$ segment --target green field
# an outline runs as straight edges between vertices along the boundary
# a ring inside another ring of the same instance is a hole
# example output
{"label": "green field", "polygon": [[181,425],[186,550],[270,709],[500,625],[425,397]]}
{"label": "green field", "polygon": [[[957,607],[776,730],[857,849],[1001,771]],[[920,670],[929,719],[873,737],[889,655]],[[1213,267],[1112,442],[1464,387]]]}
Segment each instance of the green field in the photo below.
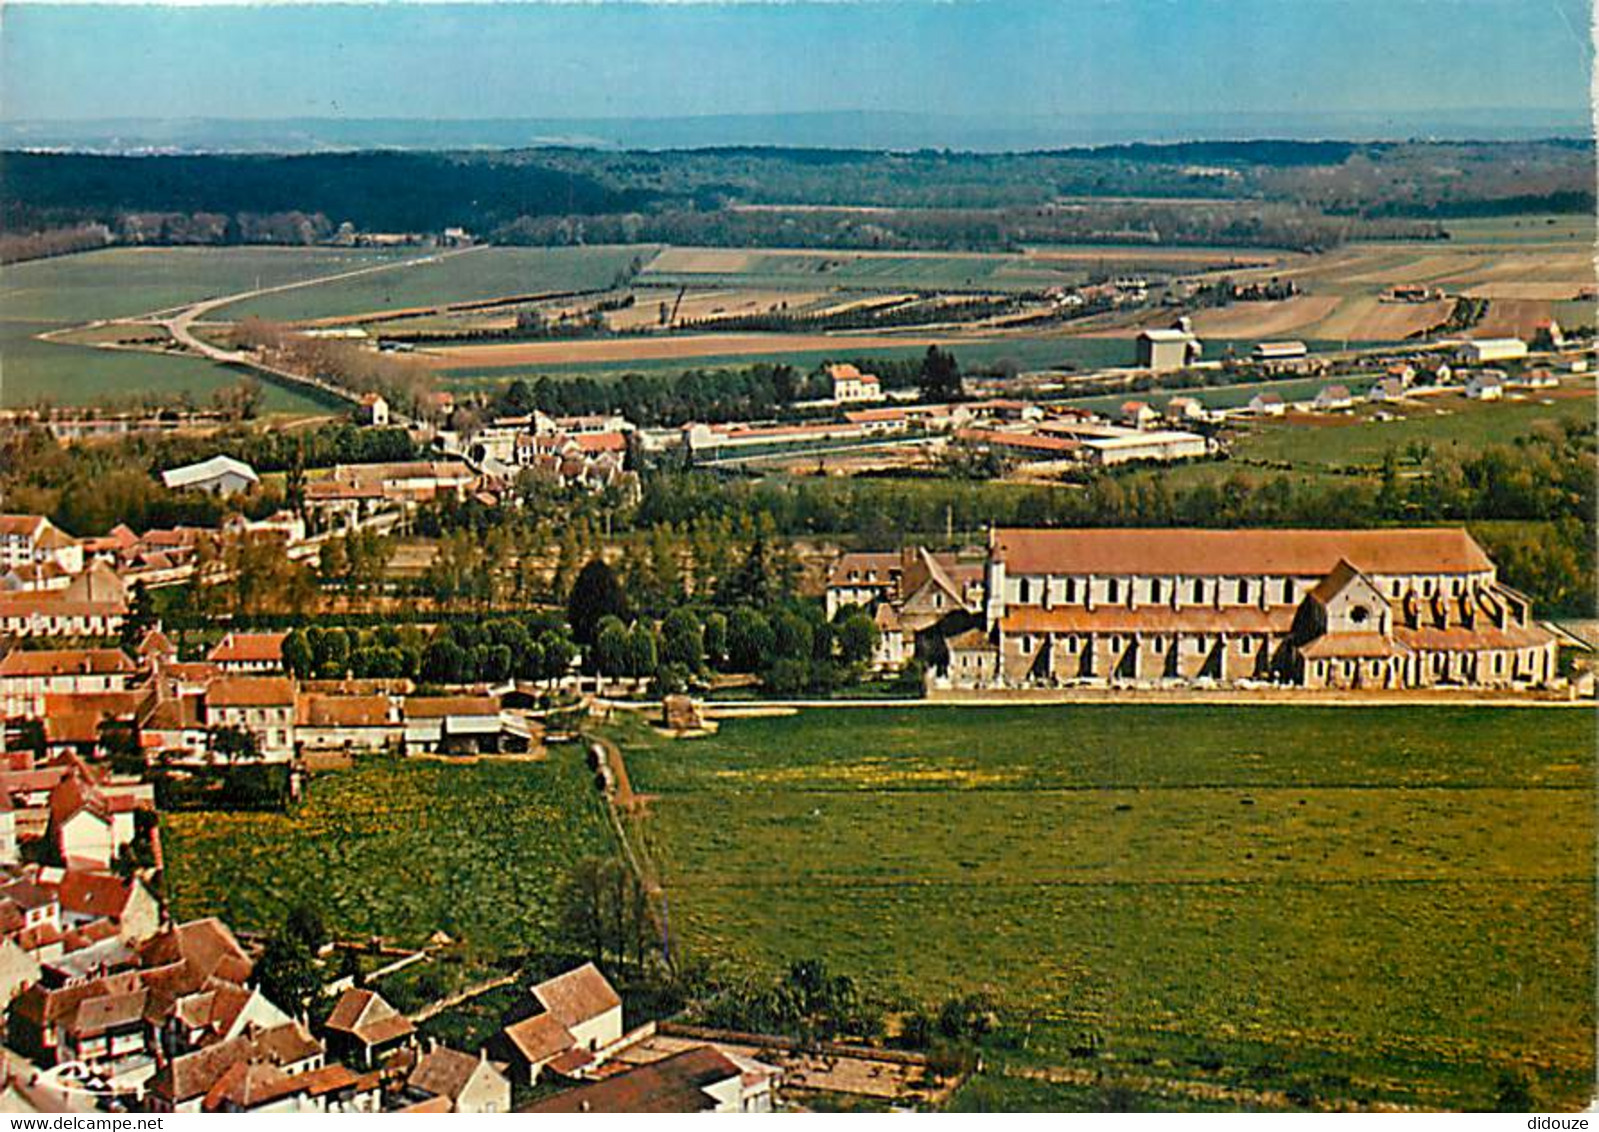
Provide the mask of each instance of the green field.
{"label": "green field", "polygon": [[[36,340],[39,333],[94,320],[124,318],[195,302],[209,297],[397,261],[396,253],[347,249],[242,247],[238,248],[124,248],[39,260],[0,268],[0,407],[11,408],[47,401],[59,405],[113,403],[132,397],[190,394],[203,406],[216,389],[237,380],[239,375],[198,358],[95,349]],[[302,414],[326,412],[328,407],[297,392],[265,384],[265,411]]]}
{"label": "green field", "polygon": [[429,760],[361,759],[354,769],[317,776],[309,784],[307,798],[290,814],[165,813],[161,816],[168,900],[177,918],[217,914],[238,928],[272,929],[291,905],[302,900],[320,909],[335,934],[380,935],[415,944],[441,929],[486,956],[527,953],[547,943],[554,921],[557,889],[572,860],[612,851],[612,835],[578,747],[556,748],[547,761],[452,764]]}
{"label": "green field", "polygon": [[1593,216],[1577,214],[1518,214],[1507,216],[1447,220],[1442,223],[1454,243],[1573,243],[1590,246],[1595,242],[1596,226]]}
{"label": "green field", "polygon": [[[1082,1068],[1239,1088],[1291,1088],[1304,1104],[1382,1101],[1432,1107],[1486,1106],[1504,1070],[1528,1067],[1550,1106],[1583,1103],[1594,1074],[1594,728],[1590,712],[1554,710],[1167,707],[859,708],[726,723],[715,738],[678,743],[630,732],[629,765],[635,788],[654,797],[643,831],[664,877],[678,946],[711,959],[766,970],[814,955],[883,994],[923,1002],[987,987],[1028,1035],[1025,1048],[1000,1051],[960,1104],[1058,1107],[1084,1103],[1085,1089],[1022,1076]],[[1082,1049],[1090,1034],[1103,1041],[1098,1057]]]}
{"label": "green field", "polygon": [[[518,376],[589,377],[600,379],[631,373],[671,373],[690,368],[741,368],[764,362],[789,364],[802,370],[843,358],[872,360],[921,358],[927,346],[852,348],[850,336],[840,335],[834,349],[733,355],[709,355],[663,359],[482,367],[455,367],[439,370],[441,376],[475,385],[492,385]],[[1136,356],[1133,339],[1058,335],[1049,337],[1001,337],[950,343],[946,347],[966,368],[988,366],[1009,360],[1024,370],[1088,371],[1133,365]],[[1247,354],[1254,342],[1239,340],[1208,340],[1207,347],[1222,353],[1230,347]],[[1118,406],[1125,397],[1114,398]]]}
{"label": "green field", "polygon": [[392,272],[383,272],[266,296],[222,308],[215,314],[220,318],[241,318],[252,315],[272,320],[289,321],[357,315],[380,311],[409,309],[522,295],[607,288],[638,257],[646,261],[658,250],[653,245],[558,248],[493,247],[479,249]]}
{"label": "green field", "polygon": [[[243,375],[194,356],[105,349],[37,340],[34,336],[56,324],[0,321],[0,408],[19,408],[46,402],[55,405],[119,404],[134,400],[162,399],[188,393],[199,407],[206,406],[215,390],[239,380]],[[262,380],[263,412],[314,415],[340,411],[300,392]]]}
{"label": "green field", "polygon": [[[751,249],[743,254],[745,264],[730,270],[693,270],[672,259],[646,269],[639,282],[655,285],[799,289],[835,288],[848,291],[896,290],[1015,292],[1044,290],[1052,286],[1075,286],[1088,282],[1090,275],[1137,274],[1160,276],[1238,264],[1271,262],[1273,255],[1255,250],[1199,249],[1176,260],[1144,245],[1058,247],[1049,250],[1076,255],[1073,259],[1036,258],[1015,254],[962,254],[773,250]],[[1212,263],[1202,259],[1205,252],[1215,253]],[[690,257],[696,249],[680,249]]]}
{"label": "green field", "polygon": [[226,248],[122,248],[27,262],[0,268],[0,313],[5,319],[69,324],[97,319],[127,317],[184,305],[212,297],[266,287],[402,260],[405,256],[390,251],[323,248],[272,248],[255,246]]}
{"label": "green field", "polygon": [[1385,421],[1375,420],[1371,408],[1362,408],[1350,423],[1314,424],[1274,421],[1259,424],[1237,440],[1234,451],[1238,458],[1290,463],[1296,468],[1323,468],[1361,463],[1376,464],[1389,449],[1402,454],[1407,446],[1420,441],[1440,450],[1474,450],[1493,443],[1507,444],[1551,423],[1592,422],[1596,405],[1592,394],[1549,397],[1549,391],[1532,391],[1522,398],[1488,403],[1471,401],[1457,395],[1430,398],[1404,410],[1405,416]]}

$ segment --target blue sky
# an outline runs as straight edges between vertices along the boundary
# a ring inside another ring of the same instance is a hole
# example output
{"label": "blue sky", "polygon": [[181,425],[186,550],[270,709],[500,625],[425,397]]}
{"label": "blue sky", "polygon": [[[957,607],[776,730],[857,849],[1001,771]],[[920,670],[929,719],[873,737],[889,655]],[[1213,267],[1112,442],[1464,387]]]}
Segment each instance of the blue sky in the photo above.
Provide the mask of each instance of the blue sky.
{"label": "blue sky", "polygon": [[0,108],[5,118],[206,117],[630,117],[857,110],[969,115],[1220,114],[1255,111],[1314,113],[1550,109],[1581,112],[1588,103],[1589,9],[1585,0],[873,0],[825,3],[597,3],[570,4],[159,6],[7,3],[0,15]]}

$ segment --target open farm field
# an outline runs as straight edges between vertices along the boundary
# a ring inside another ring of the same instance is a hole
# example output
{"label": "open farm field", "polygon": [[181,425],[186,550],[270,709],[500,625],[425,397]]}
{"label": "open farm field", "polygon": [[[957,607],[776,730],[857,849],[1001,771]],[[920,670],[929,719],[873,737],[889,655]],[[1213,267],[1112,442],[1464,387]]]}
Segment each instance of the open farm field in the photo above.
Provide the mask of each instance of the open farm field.
{"label": "open farm field", "polygon": [[1541,326],[1547,324],[1554,313],[1554,304],[1544,300],[1492,298],[1485,316],[1471,331],[1472,337],[1517,337],[1530,341]]}
{"label": "open farm field", "polygon": [[[55,328],[55,324],[0,321],[0,408],[20,408],[46,403],[60,406],[124,404],[187,394],[203,407],[215,391],[239,380],[245,375],[191,355],[105,348],[37,340],[36,334]],[[263,412],[309,416],[342,411],[300,392],[262,380]]]}
{"label": "open farm field", "polygon": [[435,258],[402,271],[377,273],[247,300],[219,309],[216,317],[239,318],[253,316],[282,322],[352,317],[389,311],[427,309],[451,304],[554,292],[605,289],[637,260],[648,261],[656,252],[654,245],[557,248],[485,247]]}
{"label": "open farm field", "polygon": [[1558,390],[1535,391],[1498,402],[1473,402],[1455,393],[1429,398],[1412,405],[1381,407],[1403,415],[1388,421],[1375,420],[1373,407],[1363,407],[1347,417],[1317,419],[1316,424],[1279,420],[1257,422],[1236,440],[1234,450],[1236,457],[1287,463],[1297,468],[1379,462],[1389,449],[1401,451],[1418,441],[1440,449],[1474,449],[1490,443],[1507,443],[1549,424],[1592,422],[1595,411],[1594,388],[1569,386]]}
{"label": "open farm field", "polygon": [[1241,1090],[1288,1090],[1300,1105],[1385,1102],[1433,1108],[1490,1107],[1503,1071],[1527,1068],[1548,1108],[1585,1105],[1593,1076],[1594,786],[1591,712],[1529,709],[1009,705],[1005,708],[836,709],[725,723],[714,738],[676,742],[629,731],[628,763],[635,788],[652,796],[642,827],[670,898],[674,938],[686,953],[766,972],[813,955],[879,993],[920,1003],[986,988],[1028,1038],[1025,1048],[994,1051],[962,1104],[1064,1104],[1099,1072],[1133,1092],[1135,1105],[1173,1081]]}
{"label": "open farm field", "polygon": [[677,288],[635,288],[636,302],[632,307],[606,313],[606,322],[614,330],[650,329],[661,325],[660,310],[663,305],[670,311],[675,309],[678,322],[763,314],[777,310],[798,311],[809,308],[828,296],[825,291],[799,292],[786,290],[714,288],[688,291],[679,302]]}
{"label": "open farm field", "polygon": [[671,247],[655,258],[640,277],[641,284],[800,289],[984,291],[1026,291],[1083,283],[1090,269],[1090,264],[1041,260],[1029,256],[979,253],[878,252],[757,249],[745,250]]}
{"label": "open farm field", "polygon": [[1562,214],[1521,214],[1499,217],[1452,219],[1445,222],[1445,229],[1455,243],[1569,244],[1591,247],[1596,239],[1596,219],[1588,215],[1566,213]]}
{"label": "open farm field", "polygon": [[1253,247],[1128,244],[1058,244],[1029,246],[1024,253],[1028,258],[1053,262],[1071,262],[1094,267],[1120,268],[1124,264],[1135,266],[1143,265],[1167,271],[1234,270],[1253,266],[1290,264],[1305,259],[1304,253]]}
{"label": "open farm field", "polygon": [[399,252],[364,249],[250,247],[218,248],[118,248],[9,265],[0,269],[0,315],[7,319],[66,324],[135,315],[169,309],[209,298],[401,261],[409,257]]}
{"label": "open farm field", "polygon": [[1453,302],[1447,299],[1418,303],[1384,303],[1375,294],[1341,296],[1336,306],[1312,327],[1317,335],[1333,339],[1356,338],[1384,341],[1399,341],[1424,333],[1447,319],[1453,307]]}
{"label": "open farm field", "polygon": [[[676,356],[618,357],[612,360],[573,360],[570,356],[556,360],[502,364],[494,362],[468,364],[456,360],[438,368],[442,377],[476,383],[509,380],[515,376],[604,377],[630,372],[679,371],[689,366],[707,368],[750,365],[759,362],[786,363],[803,369],[842,359],[907,358],[920,356],[932,342],[948,349],[965,365],[990,365],[1009,358],[1027,370],[1062,369],[1089,370],[1133,364],[1135,348],[1126,336],[1083,336],[1033,337],[998,335],[966,338],[912,334],[900,335],[746,335],[737,337],[762,339],[769,344],[762,353],[680,353]],[[592,345],[634,346],[696,340],[706,344],[699,348],[715,350],[716,340],[734,336],[703,335],[623,340],[593,340]],[[532,343],[548,347],[545,357],[560,358],[559,347],[575,345],[571,342]]]}
{"label": "open farm field", "polygon": [[353,768],[312,778],[305,799],[288,814],[168,813],[162,815],[168,897],[175,918],[217,914],[240,929],[271,929],[297,900],[317,906],[335,934],[382,936],[416,944],[441,929],[482,955],[524,953],[547,942],[556,920],[558,887],[574,860],[612,852],[613,838],[579,749],[573,745],[542,761],[460,763],[380,758],[359,758]]}
{"label": "open farm field", "polygon": [[[1323,378],[1292,377],[1280,380],[1139,393],[1135,395],[1121,394],[1069,399],[1070,404],[1108,415],[1118,415],[1123,404],[1133,395],[1163,411],[1174,396],[1193,397],[1209,410],[1221,410],[1245,406],[1259,393],[1276,391],[1287,403],[1311,399],[1330,382]],[[1372,377],[1339,379],[1357,396],[1365,392],[1378,379]]]}
{"label": "open farm field", "polygon": [[553,365],[627,364],[637,361],[684,361],[710,357],[733,357],[751,355],[762,358],[794,352],[830,351],[837,356],[856,356],[851,352],[896,347],[925,348],[930,345],[958,344],[956,339],[910,335],[832,335],[814,333],[806,334],[700,334],[601,339],[560,340],[433,347],[416,353],[436,369],[449,371],[518,368],[540,369]]}
{"label": "open farm field", "polygon": [[1300,295],[1293,298],[1279,301],[1234,303],[1226,307],[1198,311],[1191,317],[1195,332],[1205,337],[1214,336],[1237,338],[1271,338],[1284,336],[1325,319],[1342,302],[1336,295]]}

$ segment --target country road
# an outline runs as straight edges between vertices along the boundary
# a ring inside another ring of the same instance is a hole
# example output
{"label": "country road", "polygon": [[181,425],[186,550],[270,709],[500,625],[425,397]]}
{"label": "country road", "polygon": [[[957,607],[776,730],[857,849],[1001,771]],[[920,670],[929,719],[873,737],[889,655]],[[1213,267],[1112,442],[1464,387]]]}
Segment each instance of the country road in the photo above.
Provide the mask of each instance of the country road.
{"label": "country road", "polygon": [[[438,263],[446,259],[471,253],[490,245],[473,245],[391,263],[385,263],[204,299],[185,306],[163,308],[137,315],[99,320],[76,327],[53,330],[40,337],[48,339],[75,329],[120,324],[153,324],[163,327],[185,349],[217,364],[249,368],[285,382],[313,389],[347,402],[360,403],[358,393],[322,379],[269,365],[248,351],[227,350],[206,341],[194,333],[193,325],[212,311],[263,296],[375,274]],[[415,423],[391,410],[391,417],[397,424],[407,427]]]}

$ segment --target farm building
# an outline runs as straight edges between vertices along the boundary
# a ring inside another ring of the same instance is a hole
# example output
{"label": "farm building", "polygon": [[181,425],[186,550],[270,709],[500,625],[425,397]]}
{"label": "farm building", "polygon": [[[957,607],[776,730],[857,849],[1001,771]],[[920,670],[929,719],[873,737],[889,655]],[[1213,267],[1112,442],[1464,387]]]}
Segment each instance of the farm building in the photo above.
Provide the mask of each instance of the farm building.
{"label": "farm building", "polygon": [[1502,400],[1506,384],[1502,375],[1493,371],[1483,371],[1473,374],[1468,381],[1464,391],[1467,398],[1479,401]]}
{"label": "farm building", "polygon": [[1199,340],[1187,327],[1180,326],[1171,328],[1143,330],[1138,336],[1136,342],[1136,365],[1155,372],[1178,370],[1197,362],[1203,349]]}
{"label": "farm building", "polygon": [[1499,582],[1493,562],[1462,529],[1240,531],[1164,529],[1020,530],[992,532],[984,584],[983,627],[946,642],[948,660],[941,678],[951,688],[1053,686],[1077,681],[1170,683],[1260,681],[1308,687],[1540,687],[1555,679],[1555,638],[1532,620],[1529,599]]}
{"label": "farm building", "polygon": [[1263,392],[1255,395],[1248,404],[1247,410],[1250,414],[1258,416],[1280,416],[1285,414],[1287,406],[1280,395],[1275,392]]}
{"label": "farm building", "polygon": [[1127,430],[1124,434],[1082,438],[1080,442],[1083,459],[1092,464],[1107,467],[1143,460],[1164,461],[1203,458],[1210,452],[1206,439],[1198,434],[1175,430]]}
{"label": "farm building", "polygon": [[1378,382],[1367,392],[1367,400],[1374,403],[1390,403],[1402,400],[1406,394],[1406,388],[1400,379],[1391,377]]}
{"label": "farm building", "polygon": [[1462,342],[1458,349],[1458,355],[1461,361],[1470,364],[1482,364],[1526,358],[1528,351],[1527,343],[1518,338],[1495,338],[1468,341]]}
{"label": "farm building", "polygon": [[696,461],[713,461],[781,454],[794,454],[852,444],[875,435],[875,431],[866,425],[847,422],[793,425],[689,424],[682,427],[681,434],[691,457]]}
{"label": "farm building", "polygon": [[174,490],[198,490],[220,495],[230,495],[249,490],[259,485],[259,476],[249,464],[224,455],[219,455],[201,462],[164,471],[162,477],[165,486]]}
{"label": "farm building", "polygon": [[1281,362],[1294,361],[1306,358],[1309,352],[1305,343],[1301,341],[1258,342],[1251,353],[1253,360],[1261,362]]}
{"label": "farm building", "polygon": [[1137,429],[1147,428],[1155,423],[1160,418],[1158,412],[1146,402],[1139,400],[1132,400],[1124,403],[1121,407],[1120,415],[1123,423],[1130,427]]}
{"label": "farm building", "polygon": [[373,427],[386,427],[390,420],[390,412],[388,402],[378,393],[369,393],[362,396],[360,414],[362,422]]}
{"label": "farm building", "polygon": [[1354,400],[1348,388],[1340,383],[1324,387],[1317,395],[1314,401],[1314,407],[1319,411],[1333,411],[1353,408]]}
{"label": "farm building", "polygon": [[1204,404],[1196,398],[1188,396],[1177,396],[1170,399],[1165,410],[1165,415],[1168,419],[1179,421],[1203,419],[1206,415]]}

